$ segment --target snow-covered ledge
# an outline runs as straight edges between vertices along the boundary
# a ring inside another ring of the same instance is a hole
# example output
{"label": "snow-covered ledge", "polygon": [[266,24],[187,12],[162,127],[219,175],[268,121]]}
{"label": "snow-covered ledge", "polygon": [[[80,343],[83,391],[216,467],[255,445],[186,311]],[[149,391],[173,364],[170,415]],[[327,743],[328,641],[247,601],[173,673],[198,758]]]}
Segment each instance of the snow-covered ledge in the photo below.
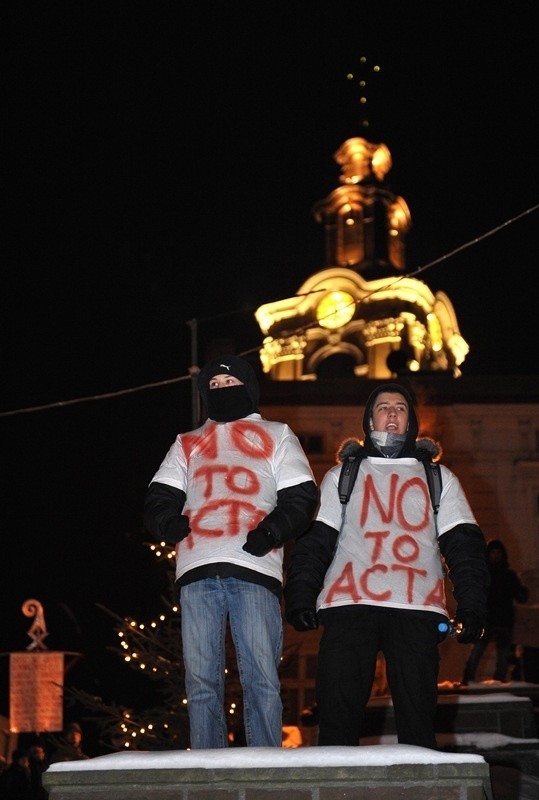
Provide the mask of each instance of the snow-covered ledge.
{"label": "snow-covered ledge", "polygon": [[435,796],[443,796],[445,800],[492,800],[489,766],[481,755],[469,754],[451,754],[409,745],[374,745],[353,747],[255,748],[234,748],[188,751],[144,752],[123,752],[97,757],[86,761],[53,763],[42,778],[51,800],[184,800],[207,799],[217,796],[229,800],[282,800],[339,800],[353,794],[354,800],[398,800],[405,786],[415,800],[431,800]]}

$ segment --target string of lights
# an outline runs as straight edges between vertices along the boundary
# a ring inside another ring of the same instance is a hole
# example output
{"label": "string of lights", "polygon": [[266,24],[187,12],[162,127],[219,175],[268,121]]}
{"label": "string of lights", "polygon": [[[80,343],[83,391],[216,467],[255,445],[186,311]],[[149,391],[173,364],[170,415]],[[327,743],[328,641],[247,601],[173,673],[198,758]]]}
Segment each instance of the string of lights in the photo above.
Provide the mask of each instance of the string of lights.
{"label": "string of lights", "polygon": [[[138,708],[128,708],[113,702],[105,702],[102,698],[75,687],[64,687],[64,694],[70,703],[76,701],[96,715],[94,719],[102,732],[104,743],[118,750],[149,750],[186,749],[189,745],[186,695],[184,685],[184,669],[182,659],[180,609],[175,599],[174,583],[175,575],[175,551],[162,542],[146,544],[158,561],[167,571],[169,579],[169,596],[163,596],[164,610],[154,619],[147,623],[138,621],[132,617],[122,617],[99,603],[98,608],[114,620],[116,633],[119,639],[119,650],[115,647],[108,648],[120,655],[127,666],[152,681],[155,688],[155,700]],[[228,637],[225,670],[225,703],[231,744],[243,724],[242,691],[232,641]],[[285,665],[296,649],[295,645],[285,648],[280,663]]]}
{"label": "string of lights", "polygon": [[[179,749],[188,747],[187,701],[184,685],[184,671],[182,659],[180,609],[174,598],[175,550],[162,542],[146,544],[160,563],[168,570],[170,598],[162,597],[166,608],[150,623],[139,622],[131,617],[122,617],[102,605],[97,606],[116,621],[115,629],[120,641],[120,655],[129,667],[144,674],[158,686],[158,704],[138,710],[105,703],[99,698],[77,689],[65,689],[66,695],[79,700],[85,707],[95,711],[102,721],[101,726],[118,750]],[[229,739],[232,745],[243,724],[242,689],[230,631],[227,635],[225,672],[225,706],[228,719]],[[285,670],[297,651],[297,644],[286,645],[281,656],[281,666]]]}
{"label": "string of lights", "polygon": [[[191,381],[195,369],[191,368],[189,374],[116,391],[82,397],[35,406],[16,409],[0,412],[0,417],[6,417],[67,407],[77,404],[109,399],[186,381]],[[414,270],[389,281],[386,285],[376,290],[366,297],[370,297],[378,292],[385,291],[405,278],[413,278],[431,268],[443,262],[490,237],[510,225],[539,209],[538,203],[499,225],[420,267]],[[208,320],[214,320],[219,317],[239,313],[245,313],[244,309],[205,318]],[[243,356],[260,350],[258,346],[243,351],[239,355]],[[304,331],[319,323],[316,322],[301,328],[298,332]],[[256,308],[251,308],[246,311],[254,311]]]}
{"label": "string of lights", "polygon": [[164,544],[146,544],[167,572],[170,581],[167,596],[162,597],[164,607],[157,617],[149,622],[140,622],[132,617],[122,617],[101,604],[96,604],[99,609],[113,619],[115,631],[119,640],[119,648],[113,647],[108,648],[121,657],[126,665],[136,672],[141,673],[153,683],[154,690],[149,701],[146,696],[139,707],[127,707],[114,701],[106,702],[103,698],[74,687],[64,687],[64,693],[69,703],[77,702],[94,714],[94,721],[99,727],[104,744],[117,750],[152,750],[185,749],[189,746],[187,708],[184,684],[184,671],[181,656],[181,633],[180,610],[175,600],[174,585],[174,550]]}

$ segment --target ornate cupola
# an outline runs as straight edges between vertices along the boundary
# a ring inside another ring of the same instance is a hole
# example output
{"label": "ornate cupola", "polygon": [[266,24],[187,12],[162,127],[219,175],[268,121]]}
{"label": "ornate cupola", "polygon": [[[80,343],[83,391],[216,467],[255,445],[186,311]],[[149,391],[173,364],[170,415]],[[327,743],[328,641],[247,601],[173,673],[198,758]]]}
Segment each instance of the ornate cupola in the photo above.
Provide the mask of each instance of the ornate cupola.
{"label": "ornate cupola", "polygon": [[264,336],[260,356],[263,369],[273,380],[315,380],[320,363],[336,354],[350,358],[355,376],[386,380],[404,371],[448,372],[457,377],[469,347],[460,334],[454,310],[449,298],[442,292],[433,293],[424,282],[405,274],[405,239],[412,222],[405,199],[394,194],[384,180],[392,165],[390,152],[385,144],[374,144],[363,138],[353,138],[345,141],[333,157],[341,167],[340,186],[314,206],[314,219],[323,225],[325,236],[325,267],[308,278],[294,297],[260,306],[254,314]]}
{"label": "ornate cupola", "polygon": [[345,141],[334,157],[337,163],[341,165],[341,185],[315,206],[313,211],[316,221],[323,224],[325,235],[325,266],[340,266],[352,268],[367,278],[386,277],[393,272],[404,270],[404,238],[410,227],[411,219],[408,207],[403,198],[395,196],[383,182],[392,165],[390,152],[384,144],[372,144],[361,137]]}

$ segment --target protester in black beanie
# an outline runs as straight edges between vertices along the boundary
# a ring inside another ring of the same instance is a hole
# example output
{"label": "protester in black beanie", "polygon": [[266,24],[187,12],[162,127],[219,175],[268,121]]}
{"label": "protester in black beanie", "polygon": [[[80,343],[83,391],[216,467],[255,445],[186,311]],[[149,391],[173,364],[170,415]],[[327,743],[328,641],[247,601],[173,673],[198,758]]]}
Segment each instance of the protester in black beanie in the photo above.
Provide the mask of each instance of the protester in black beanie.
{"label": "protester in black beanie", "polygon": [[192,749],[226,747],[238,731],[228,730],[223,706],[225,665],[225,630],[229,621],[235,647],[244,700],[244,733],[247,746],[282,746],[282,705],[278,670],[282,649],[283,630],[280,604],[283,576],[283,544],[307,529],[316,508],[318,492],[310,465],[297,437],[287,424],[264,419],[259,412],[259,383],[252,367],[244,358],[226,353],[201,367],[197,386],[209,417],[199,428],[177,436],[146,492],[144,519],[147,530],[156,539],[176,547],[176,584],[180,601],[183,656]]}

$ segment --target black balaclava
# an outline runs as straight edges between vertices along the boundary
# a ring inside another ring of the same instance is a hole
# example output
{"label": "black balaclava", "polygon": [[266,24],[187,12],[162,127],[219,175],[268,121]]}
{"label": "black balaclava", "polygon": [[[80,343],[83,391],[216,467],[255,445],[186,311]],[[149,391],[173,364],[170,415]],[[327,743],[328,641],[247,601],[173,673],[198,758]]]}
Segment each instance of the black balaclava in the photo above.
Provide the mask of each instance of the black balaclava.
{"label": "black balaclava", "polygon": [[[387,457],[395,457],[415,456],[415,447],[418,434],[418,422],[415,410],[415,401],[411,393],[404,387],[396,383],[386,383],[377,387],[370,395],[366,403],[363,421],[363,430],[365,434],[364,446],[366,451],[366,455],[375,456],[383,455]],[[404,437],[392,434],[385,434],[385,440],[381,437],[376,437],[378,441],[373,441],[372,418],[373,406],[378,395],[384,392],[400,393],[405,399],[408,405],[409,415],[408,428]]]}
{"label": "black balaclava", "polygon": [[[198,388],[209,418],[215,421],[224,422],[240,419],[252,413],[257,412],[260,392],[259,383],[252,367],[246,360],[238,356],[225,354],[208,362],[200,371],[198,377]],[[229,374],[242,381],[243,386],[232,386],[214,389],[209,388],[210,379],[219,374]]]}

